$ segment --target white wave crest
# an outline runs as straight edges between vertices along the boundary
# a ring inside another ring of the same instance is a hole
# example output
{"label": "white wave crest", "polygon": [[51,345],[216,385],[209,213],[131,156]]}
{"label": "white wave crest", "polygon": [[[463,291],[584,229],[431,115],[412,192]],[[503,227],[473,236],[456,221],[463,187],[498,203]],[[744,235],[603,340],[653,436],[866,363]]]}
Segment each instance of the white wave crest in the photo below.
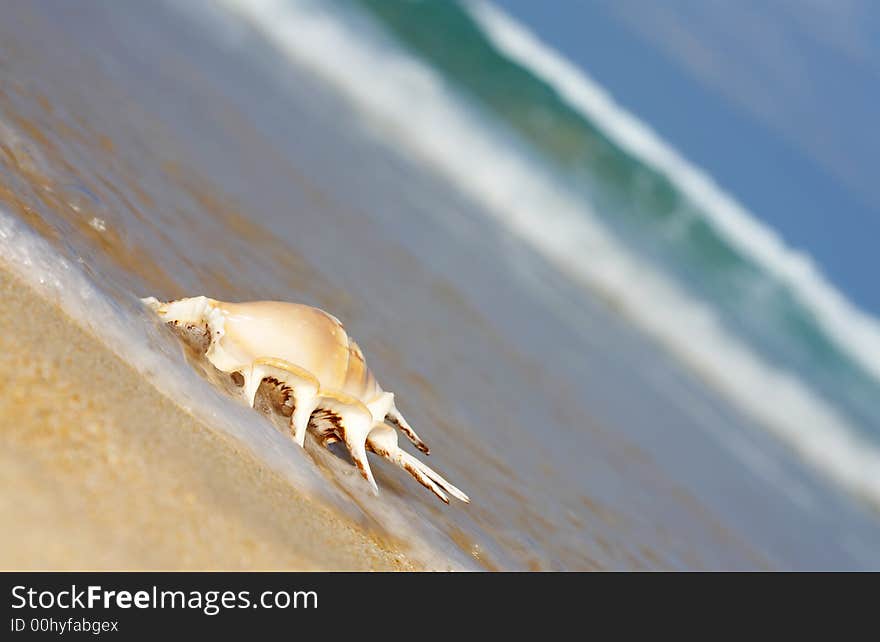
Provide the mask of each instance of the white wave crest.
{"label": "white wave crest", "polygon": [[825,278],[809,256],[787,247],[780,237],[726,193],[704,172],[691,164],[644,123],[615,103],[611,96],[583,71],[542,42],[522,25],[485,0],[475,0],[464,5],[496,49],[546,82],[571,106],[583,114],[621,148],[662,174],[706,214],[708,220],[734,247],[787,285],[807,309],[811,311],[837,345],[876,379],[880,379],[880,321],[857,308]]}

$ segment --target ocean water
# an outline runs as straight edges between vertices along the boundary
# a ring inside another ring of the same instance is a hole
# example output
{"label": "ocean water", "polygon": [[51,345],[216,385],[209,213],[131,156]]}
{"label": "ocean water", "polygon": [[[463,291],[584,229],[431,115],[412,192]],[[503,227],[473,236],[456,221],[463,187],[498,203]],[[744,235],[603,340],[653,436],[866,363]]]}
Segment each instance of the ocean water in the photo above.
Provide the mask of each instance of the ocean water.
{"label": "ocean water", "polygon": [[[319,499],[406,543],[413,555],[439,567],[526,569],[880,568],[880,325],[846,301],[807,256],[799,254],[585,75],[488,2],[295,2],[291,0],[196,0],[185,3],[22,3],[4,8],[0,29],[0,240],[3,254],[170,395],[211,419]],[[380,380],[433,450],[429,462],[471,496],[473,504],[444,506],[399,471],[377,464],[380,498],[367,495],[345,461],[331,455],[298,452],[267,422],[213,388],[185,363],[173,343],[135,304],[146,293],[163,298],[203,294],[226,300],[285,299],[317,304],[345,321]]]}

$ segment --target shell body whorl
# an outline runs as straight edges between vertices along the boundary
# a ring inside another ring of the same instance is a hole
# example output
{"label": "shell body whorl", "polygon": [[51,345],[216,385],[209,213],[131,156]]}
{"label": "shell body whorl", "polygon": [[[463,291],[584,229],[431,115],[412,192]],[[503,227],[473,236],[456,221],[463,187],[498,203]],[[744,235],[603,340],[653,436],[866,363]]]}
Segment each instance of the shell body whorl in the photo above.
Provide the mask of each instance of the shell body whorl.
{"label": "shell body whorl", "polygon": [[349,336],[338,319],[320,309],[302,304],[279,302],[227,303],[218,301],[213,304],[224,314],[223,334],[208,357],[217,368],[224,371],[240,370],[258,357],[271,356],[296,364],[314,374],[324,389],[342,392],[368,404],[380,396],[383,391],[365,362],[361,349]]}
{"label": "shell body whorl", "polygon": [[340,321],[322,310],[304,304],[269,301],[233,303],[198,296],[165,302],[149,297],[141,300],[168,324],[176,328],[182,337],[198,337],[200,346],[207,344],[204,355],[213,366],[223,372],[239,375],[244,397],[252,408],[261,385],[266,379],[284,392],[292,437],[302,447],[308,429],[323,443],[344,442],[358,470],[376,493],[378,488],[367,460],[367,451],[384,457],[407,472],[447,504],[449,494],[468,503],[468,497],[434,470],[398,446],[397,431],[402,432],[422,453],[429,454],[429,449],[396,408],[394,395],[383,390],[367,365],[360,347],[351,339]]}

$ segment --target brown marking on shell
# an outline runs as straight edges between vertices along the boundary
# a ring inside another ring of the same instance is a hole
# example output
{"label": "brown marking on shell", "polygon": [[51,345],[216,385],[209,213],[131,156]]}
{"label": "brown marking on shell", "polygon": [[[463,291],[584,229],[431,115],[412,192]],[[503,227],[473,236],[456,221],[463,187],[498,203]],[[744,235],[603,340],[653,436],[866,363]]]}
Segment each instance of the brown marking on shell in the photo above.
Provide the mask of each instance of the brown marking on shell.
{"label": "brown marking on shell", "polygon": [[312,413],[310,420],[310,425],[319,438],[323,439],[327,444],[329,439],[333,439],[336,441],[330,443],[341,440],[338,434],[341,428],[341,419],[337,414],[325,409],[319,409]]}
{"label": "brown marking on shell", "polygon": [[419,439],[411,429],[403,425],[394,417],[389,414],[384,418],[384,423],[388,424],[404,433],[416,447],[420,451],[427,455],[430,455],[430,448],[420,439]]}
{"label": "brown marking on shell", "polygon": [[[333,427],[332,431],[323,432],[319,435],[325,445],[339,441],[345,442],[345,429],[341,422],[341,417],[337,414],[331,411],[325,409],[321,409],[314,412],[313,416],[319,424],[324,421],[330,423]],[[364,463],[352,457],[350,457],[363,476],[367,477],[367,473]]]}
{"label": "brown marking on shell", "polygon": [[[432,492],[435,492],[431,485],[428,483],[427,479],[422,472],[417,469],[408,462],[403,460],[402,464],[403,468],[413,476],[419,483]],[[436,496],[448,505],[449,503],[448,499],[435,494]]]}
{"label": "brown marking on shell", "polygon": [[368,451],[372,452],[380,456],[384,457],[388,456],[388,451],[383,448],[379,447],[375,445],[369,441],[367,441],[366,447]]}
{"label": "brown marking on shell", "polygon": [[272,405],[281,412],[283,416],[287,417],[291,416],[295,409],[295,399],[292,388],[274,377],[266,377],[263,381],[271,386],[270,392]]}
{"label": "brown marking on shell", "polygon": [[421,482],[421,473],[417,469],[407,462],[403,462],[404,469]]}
{"label": "brown marking on shell", "polygon": [[[368,479],[368,474],[365,466],[363,462],[359,459],[354,457],[350,457],[350,458],[364,477]],[[344,442],[344,436],[343,439]]]}

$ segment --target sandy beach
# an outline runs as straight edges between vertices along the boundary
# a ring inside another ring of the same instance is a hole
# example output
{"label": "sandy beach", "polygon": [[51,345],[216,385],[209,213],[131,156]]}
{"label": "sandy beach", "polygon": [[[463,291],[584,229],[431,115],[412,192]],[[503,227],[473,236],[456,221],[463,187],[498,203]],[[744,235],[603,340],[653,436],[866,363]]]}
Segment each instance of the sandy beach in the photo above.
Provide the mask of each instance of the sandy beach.
{"label": "sandy beach", "polygon": [[240,447],[174,405],[92,336],[4,269],[0,273],[0,362],[4,375],[0,384],[0,521],[0,569],[315,569],[410,570],[416,567],[406,557],[326,508],[316,505]]}

